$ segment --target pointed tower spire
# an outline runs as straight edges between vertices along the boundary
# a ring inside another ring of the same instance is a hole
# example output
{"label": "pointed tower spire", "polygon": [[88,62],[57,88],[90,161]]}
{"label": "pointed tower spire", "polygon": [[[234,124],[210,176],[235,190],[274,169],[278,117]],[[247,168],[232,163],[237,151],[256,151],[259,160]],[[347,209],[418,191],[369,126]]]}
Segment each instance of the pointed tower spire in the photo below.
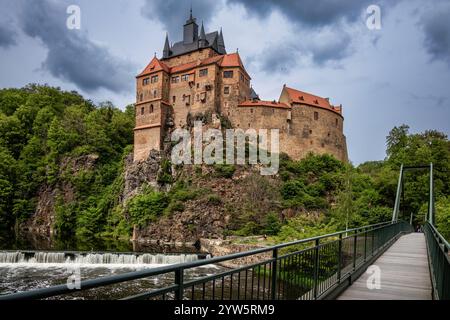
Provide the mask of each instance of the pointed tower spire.
{"label": "pointed tower spire", "polygon": [[170,54],[170,48],[168,36],[168,33],[166,33],[165,43],[163,51],[163,58],[168,58]]}
{"label": "pointed tower spire", "polygon": [[218,49],[219,53],[224,54],[226,54],[226,51],[224,41],[222,30],[222,27],[220,30],[218,41]]}
{"label": "pointed tower spire", "polygon": [[199,41],[199,47],[201,48],[206,47],[208,43],[207,42],[205,33],[204,29],[203,20],[202,22],[200,34]]}
{"label": "pointed tower spire", "polygon": [[192,20],[193,19],[192,10],[192,4],[191,2],[190,9],[190,18],[188,19]]}

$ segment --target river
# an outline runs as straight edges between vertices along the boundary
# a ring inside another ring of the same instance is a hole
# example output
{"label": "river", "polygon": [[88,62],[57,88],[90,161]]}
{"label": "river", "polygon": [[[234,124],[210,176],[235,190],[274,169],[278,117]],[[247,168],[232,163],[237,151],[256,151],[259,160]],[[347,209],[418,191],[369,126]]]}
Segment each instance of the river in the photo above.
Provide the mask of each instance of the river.
{"label": "river", "polygon": [[[68,283],[77,276],[83,280],[90,279],[157,267],[209,258],[206,254],[197,252],[195,248],[175,248],[168,246],[136,246],[129,242],[119,243],[92,242],[88,244],[60,243],[52,239],[27,239],[21,238],[11,242],[3,241],[0,247],[0,295]],[[59,296],[58,299],[115,299],[144,292],[173,283],[173,273],[165,275],[152,277],[85,291],[79,291],[72,294]],[[224,268],[214,265],[208,265],[186,271],[185,278],[187,280],[220,272]],[[92,250],[84,251],[84,250],[87,246]]]}

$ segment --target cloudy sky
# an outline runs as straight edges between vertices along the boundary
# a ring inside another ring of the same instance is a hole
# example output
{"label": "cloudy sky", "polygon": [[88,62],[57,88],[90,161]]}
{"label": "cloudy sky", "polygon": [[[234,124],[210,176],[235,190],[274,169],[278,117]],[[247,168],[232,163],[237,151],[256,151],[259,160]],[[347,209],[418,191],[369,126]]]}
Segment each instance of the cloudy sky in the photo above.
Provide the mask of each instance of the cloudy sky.
{"label": "cloudy sky", "polygon": [[[45,83],[68,90],[76,90],[96,102],[109,100],[121,108],[134,101],[134,76],[143,69],[155,53],[161,57],[166,31],[171,42],[179,41],[191,2],[197,22],[204,21],[207,33],[222,28],[228,53],[238,50],[252,79],[253,86],[262,99],[278,99],[283,84],[331,99],[333,104],[342,104],[344,108],[345,126],[350,158],[356,164],[369,160],[379,160],[385,158],[385,137],[394,125],[409,124],[413,133],[433,128],[450,134],[450,0],[423,1],[419,0],[241,0],[117,0],[113,1],[101,0],[0,0],[0,88],[21,87],[29,83]],[[78,5],[81,10],[81,29],[71,29],[66,27],[68,5]],[[371,4],[381,8],[381,30],[370,30],[365,23],[370,15],[366,11]]]}

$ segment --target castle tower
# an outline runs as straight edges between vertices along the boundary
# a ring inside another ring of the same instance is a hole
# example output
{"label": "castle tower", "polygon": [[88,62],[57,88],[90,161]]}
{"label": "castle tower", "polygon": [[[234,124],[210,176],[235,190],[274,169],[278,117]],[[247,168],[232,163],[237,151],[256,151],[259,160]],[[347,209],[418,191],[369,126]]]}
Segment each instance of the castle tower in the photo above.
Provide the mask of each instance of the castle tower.
{"label": "castle tower", "polygon": [[134,149],[134,161],[139,161],[147,158],[150,150],[154,149],[159,151],[162,147],[163,139],[165,132],[164,125],[168,112],[169,103],[167,102],[168,96],[169,69],[156,58],[156,55],[147,66],[136,78],[136,89],[137,93],[135,107]]}

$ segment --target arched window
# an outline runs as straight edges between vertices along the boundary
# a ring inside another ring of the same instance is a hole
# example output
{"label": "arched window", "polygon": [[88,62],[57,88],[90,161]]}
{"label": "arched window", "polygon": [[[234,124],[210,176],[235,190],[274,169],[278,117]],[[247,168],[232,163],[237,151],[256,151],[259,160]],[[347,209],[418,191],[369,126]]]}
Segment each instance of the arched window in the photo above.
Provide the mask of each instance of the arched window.
{"label": "arched window", "polygon": [[141,107],[141,115],[144,115],[145,109],[144,107]]}
{"label": "arched window", "polygon": [[151,104],[150,107],[150,113],[153,113],[154,109],[153,104]]}

